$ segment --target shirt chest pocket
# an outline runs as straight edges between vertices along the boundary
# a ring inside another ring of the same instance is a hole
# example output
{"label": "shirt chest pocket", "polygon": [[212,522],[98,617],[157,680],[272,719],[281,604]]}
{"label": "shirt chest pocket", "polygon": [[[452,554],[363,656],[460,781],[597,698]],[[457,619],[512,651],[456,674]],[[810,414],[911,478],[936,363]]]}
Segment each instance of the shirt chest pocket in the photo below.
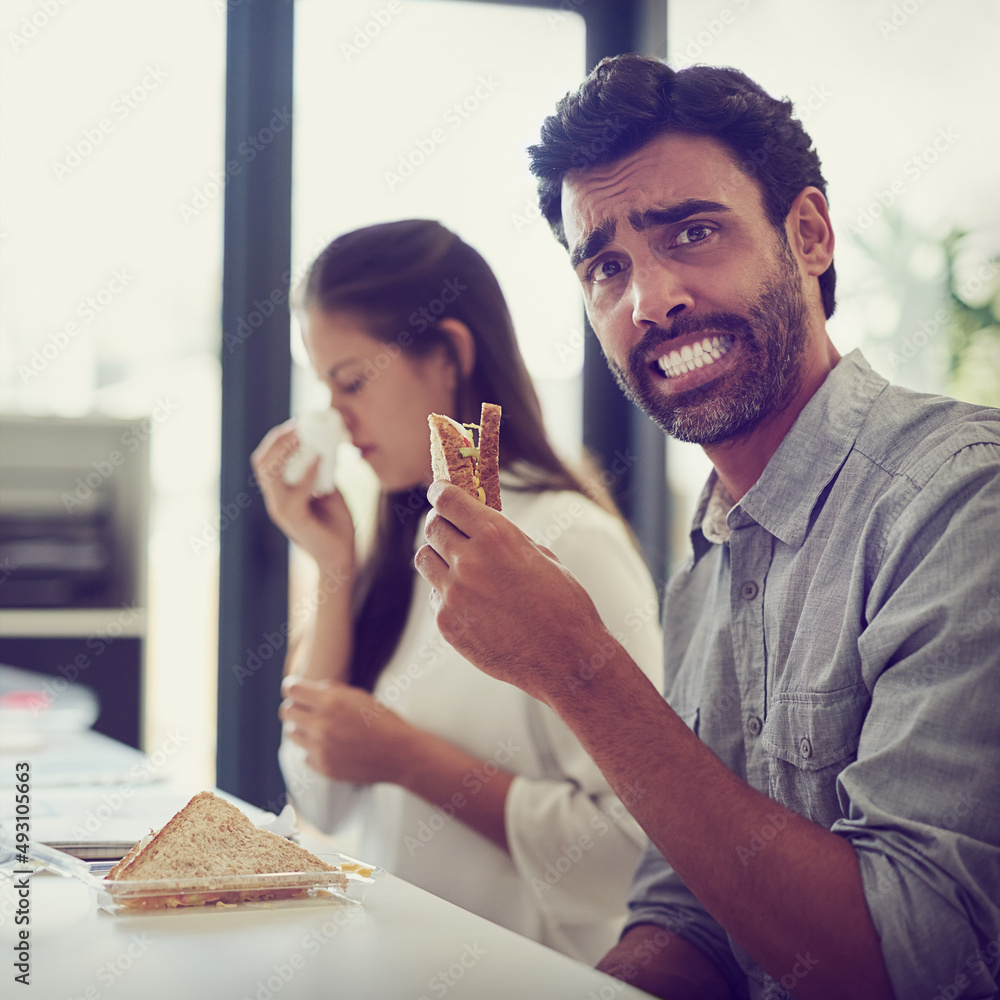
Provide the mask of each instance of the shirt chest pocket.
{"label": "shirt chest pocket", "polygon": [[761,745],[767,757],[769,796],[827,828],[841,816],[836,787],[837,776],[856,756],[861,730],[870,699],[867,688],[860,686],[828,692],[801,691],[777,693],[770,703],[761,736]]}

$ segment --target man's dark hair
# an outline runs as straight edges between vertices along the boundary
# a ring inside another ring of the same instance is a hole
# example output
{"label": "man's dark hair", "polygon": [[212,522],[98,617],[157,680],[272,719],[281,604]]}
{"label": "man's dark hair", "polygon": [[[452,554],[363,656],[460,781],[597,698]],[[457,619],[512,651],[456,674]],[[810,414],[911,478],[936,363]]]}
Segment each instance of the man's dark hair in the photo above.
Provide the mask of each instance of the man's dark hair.
{"label": "man's dark hair", "polygon": [[[792,102],[773,98],[742,72],[730,68],[695,66],[677,72],[659,60],[630,53],[603,59],[575,93],[566,95],[542,125],[540,143],[529,148],[532,171],[539,180],[539,207],[560,242],[567,247],[562,217],[561,188],[566,173],[616,161],[632,153],[665,132],[713,137],[729,149],[739,170],[759,183],[767,219],[784,236],[784,222],[795,198],[808,185],[827,193],[819,158],[800,122],[793,118]],[[818,279],[826,317],[834,314],[835,271],[832,263]]]}

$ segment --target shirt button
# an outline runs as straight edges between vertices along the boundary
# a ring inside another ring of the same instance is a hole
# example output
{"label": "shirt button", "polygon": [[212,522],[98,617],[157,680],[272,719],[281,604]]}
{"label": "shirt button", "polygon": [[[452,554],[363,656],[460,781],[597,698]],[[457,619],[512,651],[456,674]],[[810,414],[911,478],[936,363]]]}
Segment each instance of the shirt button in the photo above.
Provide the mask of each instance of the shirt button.
{"label": "shirt button", "polygon": [[750,716],[747,721],[747,728],[751,735],[755,737],[761,733],[762,729],[762,722],[760,718],[756,716]]}
{"label": "shirt button", "polygon": [[800,741],[799,748],[801,756],[807,759],[811,758],[813,751],[810,739],[807,737],[802,737]]}
{"label": "shirt button", "polygon": [[758,594],[758,585],[753,581],[746,581],[741,585],[740,592],[741,597],[746,600],[749,601],[753,600]]}

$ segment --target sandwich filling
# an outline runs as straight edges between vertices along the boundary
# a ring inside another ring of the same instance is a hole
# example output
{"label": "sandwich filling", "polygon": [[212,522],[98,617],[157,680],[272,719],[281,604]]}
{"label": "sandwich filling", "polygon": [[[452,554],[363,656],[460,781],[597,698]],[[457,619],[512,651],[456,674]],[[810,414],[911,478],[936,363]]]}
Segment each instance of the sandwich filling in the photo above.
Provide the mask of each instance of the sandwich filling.
{"label": "sandwich filling", "polygon": [[444,414],[430,414],[432,471],[435,479],[447,479],[493,509],[501,510],[499,491],[498,438],[500,415],[500,407],[494,404],[483,404],[481,423],[462,423]]}

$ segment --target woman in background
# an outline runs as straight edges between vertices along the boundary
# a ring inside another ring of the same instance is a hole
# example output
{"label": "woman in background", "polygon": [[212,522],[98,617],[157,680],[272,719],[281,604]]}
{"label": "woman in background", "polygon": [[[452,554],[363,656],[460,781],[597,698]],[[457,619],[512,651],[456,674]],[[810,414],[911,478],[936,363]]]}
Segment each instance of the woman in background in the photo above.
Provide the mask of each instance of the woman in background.
{"label": "woman in background", "polygon": [[[412,566],[428,507],[424,494],[431,477],[427,414],[437,412],[475,423],[483,401],[501,404],[500,454],[503,513],[530,536],[548,547],[587,588],[607,625],[658,687],[661,679],[661,648],[654,586],[624,524],[600,489],[583,482],[553,451],[499,284],[482,256],[439,223],[413,220],[371,226],[337,238],[314,261],[299,307],[310,363],[328,387],[350,437],[381,483],[376,529],[371,550],[359,556],[350,512],[340,492],[314,496],[316,464],[298,486],[286,486],[280,471],[298,445],[294,421],[271,430],[254,453],[253,462],[273,522],[316,561],[320,573],[314,621],[290,654],[280,715],[285,724],[280,760],[292,800],[302,817],[329,833],[359,814],[363,822],[362,857],[448,900],[583,961],[594,963],[615,942],[624,918],[626,892],[646,838],[574,737],[553,712],[525,694],[474,669],[440,636],[430,610],[428,585]],[[598,649],[580,668],[581,685],[604,662]]]}

